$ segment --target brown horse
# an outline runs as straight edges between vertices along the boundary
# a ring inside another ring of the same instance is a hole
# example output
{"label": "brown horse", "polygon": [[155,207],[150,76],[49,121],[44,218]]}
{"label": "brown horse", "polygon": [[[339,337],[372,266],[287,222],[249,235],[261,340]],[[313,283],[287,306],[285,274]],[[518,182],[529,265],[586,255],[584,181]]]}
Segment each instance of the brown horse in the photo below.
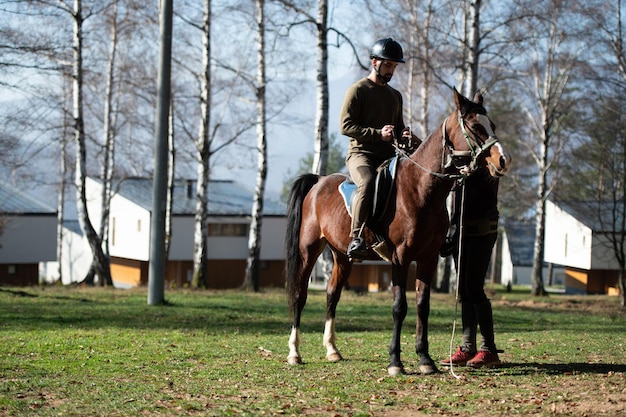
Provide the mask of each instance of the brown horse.
{"label": "brown horse", "polygon": [[[416,340],[416,351],[420,358],[420,369],[424,374],[438,371],[428,353],[427,324],[429,309],[429,286],[435,275],[439,249],[443,244],[449,223],[445,202],[455,180],[471,174],[476,168],[486,166],[494,177],[502,176],[509,170],[510,160],[494,133],[495,127],[488,117],[479,93],[472,102],[454,90],[456,109],[409,157],[400,159],[397,163],[395,189],[385,214],[376,226],[377,234],[369,228],[363,234],[370,248],[376,241],[376,236],[384,229],[385,243],[391,253],[393,296],[392,312],[394,323],[392,339],[389,350],[390,360],[388,371],[391,376],[405,371],[400,358],[400,337],[402,325],[407,313],[406,283],[410,263],[416,260],[417,308],[418,318]],[[327,243],[331,249],[335,260],[332,274],[327,286],[327,308],[323,342],[329,362],[343,359],[335,344],[335,314],[342,290],[351,272],[352,262],[345,253],[350,240],[350,217],[337,187],[347,178],[342,173],[325,176],[306,174],[295,181],[290,192],[288,207],[288,221],[286,237],[286,272],[288,302],[293,316],[293,322],[289,343],[288,364],[302,364],[302,358],[299,350],[301,314],[306,302],[309,278],[315,263]],[[380,259],[371,249],[368,259]]]}

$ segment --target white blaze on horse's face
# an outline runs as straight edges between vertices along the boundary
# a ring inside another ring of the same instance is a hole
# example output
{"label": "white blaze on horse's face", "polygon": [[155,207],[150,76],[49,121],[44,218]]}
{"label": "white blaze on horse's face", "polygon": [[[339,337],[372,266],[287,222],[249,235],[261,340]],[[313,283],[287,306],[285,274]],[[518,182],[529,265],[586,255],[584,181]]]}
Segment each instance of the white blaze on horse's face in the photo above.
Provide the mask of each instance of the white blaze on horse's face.
{"label": "white blaze on horse's face", "polygon": [[[498,151],[499,157],[496,159],[499,163],[489,162],[490,170],[496,176],[504,176],[509,169],[511,158],[506,152],[500,142],[497,142],[491,147]],[[483,127],[490,140],[498,138],[493,130],[491,120],[485,115],[481,114],[477,114],[476,119]],[[493,152],[491,152],[491,156],[493,157]]]}
{"label": "white blaze on horse's face", "polygon": [[492,129],[492,125],[490,119],[485,115],[481,114],[477,114],[476,117],[477,121],[481,124],[490,138],[496,136]]}

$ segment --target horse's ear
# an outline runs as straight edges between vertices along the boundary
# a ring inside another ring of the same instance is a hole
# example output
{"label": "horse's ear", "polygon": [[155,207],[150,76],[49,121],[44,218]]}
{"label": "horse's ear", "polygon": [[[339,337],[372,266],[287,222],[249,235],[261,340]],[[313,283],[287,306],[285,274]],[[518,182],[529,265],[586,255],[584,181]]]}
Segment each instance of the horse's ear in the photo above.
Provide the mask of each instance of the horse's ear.
{"label": "horse's ear", "polygon": [[453,88],[456,107],[458,111],[460,111],[462,115],[464,115],[467,104],[469,100],[459,93],[456,89],[457,88]]}
{"label": "horse's ear", "polygon": [[457,90],[456,87],[453,87],[454,96],[455,104],[457,109],[460,110],[461,106],[461,102],[463,98]]}
{"label": "horse's ear", "polygon": [[475,94],[473,100],[476,103],[483,105],[483,96],[479,89]]}

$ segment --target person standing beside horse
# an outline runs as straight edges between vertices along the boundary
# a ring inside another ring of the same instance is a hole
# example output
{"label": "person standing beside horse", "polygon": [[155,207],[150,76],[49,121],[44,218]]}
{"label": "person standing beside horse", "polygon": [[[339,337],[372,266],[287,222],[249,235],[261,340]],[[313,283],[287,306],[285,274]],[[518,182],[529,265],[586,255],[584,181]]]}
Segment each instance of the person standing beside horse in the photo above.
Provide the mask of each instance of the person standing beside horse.
{"label": "person standing beside horse", "polygon": [[375,42],[370,51],[372,68],[368,76],[356,82],[347,90],[340,115],[341,134],[349,137],[350,141],[346,157],[346,164],[350,177],[357,186],[352,203],[351,240],[347,252],[348,257],[354,259],[362,259],[367,256],[368,248],[361,234],[370,213],[376,170],[381,163],[394,156],[393,138],[399,138],[419,141],[403,123],[403,103],[401,93],[388,85],[399,63],[405,63],[401,45],[391,38],[384,38]]}
{"label": "person standing beside horse", "polygon": [[[453,209],[448,253],[442,248],[442,257],[453,252],[458,274],[459,295],[461,302],[462,342],[455,353],[439,363],[445,366],[466,366],[474,368],[495,367],[501,364],[495,342],[493,317],[491,303],[484,290],[485,277],[490,263],[492,251],[497,239],[497,233],[499,213],[497,207],[498,179],[491,176],[486,168],[480,168],[472,175],[466,178],[463,185],[457,184],[453,192]],[[482,340],[479,349],[477,345],[477,328],[480,328]],[[461,232],[461,216],[463,216],[462,231],[462,240],[458,242]],[[459,248],[461,249],[460,266],[458,260]]]}

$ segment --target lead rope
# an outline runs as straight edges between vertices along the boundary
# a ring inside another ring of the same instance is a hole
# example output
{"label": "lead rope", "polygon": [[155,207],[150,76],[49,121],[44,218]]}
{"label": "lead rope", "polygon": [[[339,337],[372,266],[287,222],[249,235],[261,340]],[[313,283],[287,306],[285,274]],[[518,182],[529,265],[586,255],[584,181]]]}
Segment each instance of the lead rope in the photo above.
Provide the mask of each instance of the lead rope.
{"label": "lead rope", "polygon": [[463,180],[460,180],[461,188],[461,210],[459,220],[458,252],[456,266],[456,278],[455,301],[455,309],[454,313],[452,334],[451,336],[449,348],[449,353],[450,373],[457,379],[462,379],[463,377],[456,374],[454,370],[454,366],[452,361],[453,349],[456,328],[456,324],[458,313],[458,307],[460,296],[460,281],[461,257],[463,246],[464,218],[465,185]]}

